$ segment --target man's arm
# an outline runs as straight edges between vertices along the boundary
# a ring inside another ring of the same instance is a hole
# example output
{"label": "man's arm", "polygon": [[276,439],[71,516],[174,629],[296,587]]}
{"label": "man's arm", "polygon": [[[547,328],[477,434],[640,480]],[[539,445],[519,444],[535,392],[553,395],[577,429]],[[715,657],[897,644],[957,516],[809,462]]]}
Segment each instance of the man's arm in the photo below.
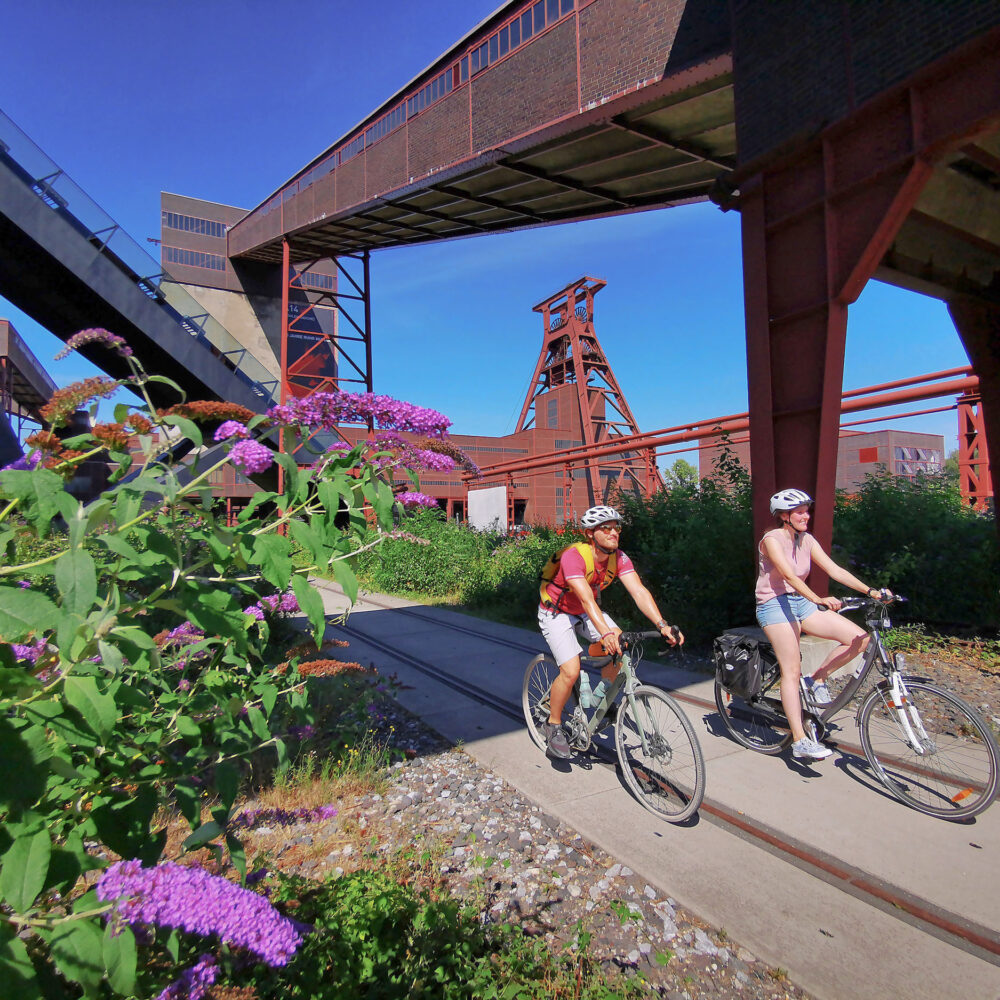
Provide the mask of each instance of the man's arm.
{"label": "man's arm", "polygon": [[641,581],[637,572],[629,572],[619,578],[639,609],[658,629],[663,637],[672,645],[684,643],[684,637],[678,628],[676,638],[660,612],[650,592]]}

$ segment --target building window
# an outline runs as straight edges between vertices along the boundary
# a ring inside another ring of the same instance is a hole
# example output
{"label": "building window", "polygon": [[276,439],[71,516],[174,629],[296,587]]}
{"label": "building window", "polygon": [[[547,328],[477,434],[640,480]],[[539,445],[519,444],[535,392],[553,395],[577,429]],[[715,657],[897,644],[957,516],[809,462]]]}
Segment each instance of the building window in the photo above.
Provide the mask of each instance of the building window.
{"label": "building window", "polygon": [[895,470],[896,475],[912,478],[919,474],[927,474],[940,473],[942,466],[942,453],[936,449],[897,446],[894,448]]}
{"label": "building window", "polygon": [[220,255],[188,250],[169,246],[163,246],[165,262],[222,271],[226,271],[226,258]]}
{"label": "building window", "polygon": [[545,0],[539,0],[534,5],[533,9],[534,33],[538,33],[544,29],[545,25]]}
{"label": "building window", "polygon": [[321,289],[332,290],[334,286],[334,280],[332,275],[308,272],[299,275],[301,283],[306,286]]}
{"label": "building window", "polygon": [[217,238],[225,238],[227,226],[221,222],[164,211],[162,217],[164,227],[186,232],[190,232]]}

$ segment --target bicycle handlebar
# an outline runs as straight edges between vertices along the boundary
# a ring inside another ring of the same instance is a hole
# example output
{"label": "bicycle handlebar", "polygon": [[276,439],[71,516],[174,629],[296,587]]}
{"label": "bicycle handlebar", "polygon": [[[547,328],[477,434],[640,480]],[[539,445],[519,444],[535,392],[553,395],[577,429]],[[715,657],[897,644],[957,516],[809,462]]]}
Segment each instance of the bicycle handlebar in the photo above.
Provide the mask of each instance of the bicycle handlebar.
{"label": "bicycle handlebar", "polygon": [[908,598],[899,594],[893,594],[887,599],[849,596],[843,599],[840,613],[844,612],[877,605],[885,607],[895,603],[904,603],[908,602]]}

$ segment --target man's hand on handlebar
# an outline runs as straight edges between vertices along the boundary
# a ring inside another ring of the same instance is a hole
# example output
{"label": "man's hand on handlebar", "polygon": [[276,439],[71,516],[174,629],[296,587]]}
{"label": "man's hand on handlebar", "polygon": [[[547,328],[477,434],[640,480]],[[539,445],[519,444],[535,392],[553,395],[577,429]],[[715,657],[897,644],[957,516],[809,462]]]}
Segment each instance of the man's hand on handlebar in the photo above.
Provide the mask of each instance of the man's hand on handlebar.
{"label": "man's hand on handlebar", "polygon": [[607,654],[617,657],[621,655],[622,651],[620,639],[621,632],[617,631],[609,634],[602,638],[601,642]]}
{"label": "man's hand on handlebar", "polygon": [[665,625],[659,630],[662,637],[672,646],[682,646],[684,643],[684,635],[677,625]]}

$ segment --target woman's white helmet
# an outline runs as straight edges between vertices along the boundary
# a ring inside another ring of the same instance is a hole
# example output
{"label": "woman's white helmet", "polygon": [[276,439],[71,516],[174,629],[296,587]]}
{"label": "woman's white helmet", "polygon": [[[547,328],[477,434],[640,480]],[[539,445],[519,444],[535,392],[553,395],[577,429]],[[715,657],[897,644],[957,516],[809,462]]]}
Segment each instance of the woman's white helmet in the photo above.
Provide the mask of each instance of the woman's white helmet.
{"label": "woman's white helmet", "polygon": [[789,511],[804,504],[812,504],[813,500],[808,494],[801,490],[795,489],[787,489],[775,493],[770,499],[770,511],[773,515],[778,511]]}
{"label": "woman's white helmet", "polygon": [[609,521],[616,521],[621,522],[622,518],[618,511],[613,507],[602,505],[598,505],[587,510],[581,517],[581,525],[585,528],[595,528]]}

